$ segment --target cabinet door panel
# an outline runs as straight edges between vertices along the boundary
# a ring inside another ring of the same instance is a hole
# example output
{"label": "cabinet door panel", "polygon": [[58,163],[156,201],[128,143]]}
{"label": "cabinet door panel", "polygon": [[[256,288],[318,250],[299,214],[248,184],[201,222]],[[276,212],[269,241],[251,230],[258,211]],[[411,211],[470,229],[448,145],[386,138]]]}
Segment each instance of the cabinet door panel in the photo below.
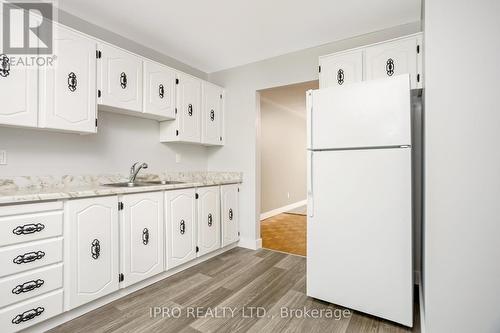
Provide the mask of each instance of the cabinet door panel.
{"label": "cabinet door panel", "polygon": [[139,57],[108,45],[102,44],[98,46],[102,54],[102,57],[99,62],[99,84],[102,95],[98,102],[99,104],[120,109],[132,111],[142,112],[142,61]]}
{"label": "cabinet door panel", "polygon": [[392,42],[384,43],[376,45],[366,48],[365,53],[365,71],[367,80],[394,76],[402,74],[410,73],[410,84],[412,88],[417,88],[417,36],[405,39],[397,40]]}
{"label": "cabinet door panel", "polygon": [[67,307],[71,309],[112,292],[118,289],[118,232],[117,197],[102,197],[94,198],[67,201],[66,212],[66,221],[65,225],[67,232],[65,236],[66,248],[69,248],[69,255],[65,262],[65,267],[68,273],[65,282],[68,300]]}
{"label": "cabinet door panel", "polygon": [[225,185],[221,186],[221,202],[222,200],[221,209],[222,233],[222,245],[223,247],[239,240],[239,201],[238,184],[233,184],[231,185]]}
{"label": "cabinet door panel", "polygon": [[144,108],[143,112],[147,114],[155,115],[162,120],[175,118],[175,86],[176,72],[164,66],[154,63],[148,61],[144,61]]}
{"label": "cabinet door panel", "polygon": [[53,66],[40,68],[40,127],[79,132],[96,133],[96,114],[97,110],[96,99],[96,42],[59,25],[54,25],[54,46],[57,57]]}
{"label": "cabinet door panel", "polygon": [[363,77],[363,50],[356,50],[354,51],[320,58],[321,71],[319,76],[320,80],[320,88],[342,85],[362,81]]}
{"label": "cabinet door panel", "polygon": [[203,82],[203,88],[202,95],[203,103],[202,126],[202,143],[213,145],[221,145],[223,138],[222,128],[223,124],[223,90],[216,86],[207,82]]}
{"label": "cabinet door panel", "polygon": [[124,208],[121,214],[122,228],[121,237],[121,253],[122,271],[124,275],[124,280],[121,287],[125,287],[162,272],[164,268],[164,240],[163,227],[164,223],[163,216],[163,192],[152,192],[126,195],[121,198]]}
{"label": "cabinet door panel", "polygon": [[185,75],[179,74],[179,83],[177,86],[177,110],[178,108],[177,118],[179,130],[179,141],[198,142],[202,141],[201,140],[201,80]]}
{"label": "cabinet door panel", "polygon": [[220,191],[218,186],[213,187],[207,187],[197,189],[199,196],[197,203],[198,207],[197,213],[198,227],[198,245],[199,249],[198,256],[200,256],[220,248]]}
{"label": "cabinet door panel", "polygon": [[167,270],[196,258],[196,252],[195,207],[195,189],[182,189],[184,190],[167,191],[165,195],[166,197],[166,204],[167,228],[166,232],[167,238]]}

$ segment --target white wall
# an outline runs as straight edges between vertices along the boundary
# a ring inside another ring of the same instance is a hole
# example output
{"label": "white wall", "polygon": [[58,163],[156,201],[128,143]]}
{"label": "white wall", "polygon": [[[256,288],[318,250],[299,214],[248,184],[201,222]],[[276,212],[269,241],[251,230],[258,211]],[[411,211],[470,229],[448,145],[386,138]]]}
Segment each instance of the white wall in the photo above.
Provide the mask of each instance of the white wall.
{"label": "white wall", "polygon": [[444,0],[438,1],[428,0],[425,5],[425,67],[426,75],[425,110],[425,215],[424,278],[426,333],[455,332],[500,332],[500,151],[497,146],[500,141],[500,111],[498,95],[500,90],[500,0]]}
{"label": "white wall", "polygon": [[240,170],[244,172],[244,181],[240,195],[240,221],[241,236],[245,243],[258,245],[260,237],[259,217],[260,211],[260,192],[257,184],[260,184],[258,168],[259,160],[256,130],[260,120],[258,116],[259,104],[256,91],[268,88],[309,81],[318,80],[318,57],[325,54],[360,46],[414,33],[420,31],[420,22],[401,26],[360,36],[355,38],[336,42],[313,48],[210,74],[208,79],[225,87],[227,92],[226,105],[226,146],[222,149],[209,151],[208,169],[213,170],[224,170],[229,169]]}

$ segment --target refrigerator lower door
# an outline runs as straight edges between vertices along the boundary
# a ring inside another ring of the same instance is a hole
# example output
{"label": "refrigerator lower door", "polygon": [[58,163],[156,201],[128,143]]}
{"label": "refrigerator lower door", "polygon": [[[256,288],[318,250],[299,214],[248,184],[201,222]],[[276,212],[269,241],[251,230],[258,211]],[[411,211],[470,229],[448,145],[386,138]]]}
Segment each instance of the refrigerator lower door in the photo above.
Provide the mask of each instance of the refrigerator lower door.
{"label": "refrigerator lower door", "polygon": [[412,327],[413,280],[412,261],[411,148],[394,148],[392,149],[379,149],[312,152],[312,199],[314,203],[314,213],[309,216],[307,226],[307,295],[312,297],[357,310]]}

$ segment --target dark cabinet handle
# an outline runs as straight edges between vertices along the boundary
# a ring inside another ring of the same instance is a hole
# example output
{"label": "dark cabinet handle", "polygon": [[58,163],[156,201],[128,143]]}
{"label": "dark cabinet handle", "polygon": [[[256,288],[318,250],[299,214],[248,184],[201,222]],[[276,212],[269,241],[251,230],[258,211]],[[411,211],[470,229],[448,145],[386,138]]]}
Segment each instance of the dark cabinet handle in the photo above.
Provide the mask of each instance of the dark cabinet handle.
{"label": "dark cabinet handle", "polygon": [[386,72],[388,76],[392,76],[394,74],[395,70],[395,64],[393,59],[391,58],[389,58],[386,62]]}
{"label": "dark cabinet handle", "polygon": [[163,84],[160,84],[159,87],[159,95],[160,99],[163,99],[164,97],[164,88]]}
{"label": "dark cabinet handle", "polygon": [[45,310],[43,307],[37,307],[37,308],[26,311],[21,314],[19,314],[14,317],[11,322],[14,324],[19,324],[23,322],[25,322],[34,318],[42,314]]}
{"label": "dark cabinet handle", "polygon": [[100,250],[101,250],[100,246],[100,242],[98,239],[94,239],[91,244],[91,252],[92,258],[96,260],[99,258],[100,254]]}
{"label": "dark cabinet handle", "polygon": [[149,242],[149,230],[146,228],[144,228],[142,234],[142,241],[144,245],[147,245]]}
{"label": "dark cabinet handle", "polygon": [[122,72],[120,75],[120,84],[123,90],[124,89],[127,87],[127,76],[125,72]]}
{"label": "dark cabinet handle", "polygon": [[4,54],[1,54],[0,57],[0,75],[1,77],[5,77],[9,76],[10,72],[10,60],[8,56]]}
{"label": "dark cabinet handle", "polygon": [[180,223],[180,234],[184,234],[186,229],[185,221],[183,220],[181,220]]}
{"label": "dark cabinet handle", "polygon": [[345,79],[345,75],[343,69],[338,69],[337,74],[337,81],[339,85],[342,85],[344,83]]}
{"label": "dark cabinet handle", "polygon": [[37,232],[41,232],[45,227],[43,224],[39,223],[35,224],[28,224],[20,226],[18,226],[11,231],[16,235],[21,235],[32,234]]}
{"label": "dark cabinet handle", "polygon": [[229,215],[229,220],[233,220],[233,210],[231,209],[229,209],[229,212],[228,217]]}
{"label": "dark cabinet handle", "polygon": [[15,258],[13,260],[14,263],[19,264],[27,263],[42,259],[45,255],[46,254],[42,251],[38,251],[36,252],[29,252],[22,255],[19,255]]}
{"label": "dark cabinet handle", "polygon": [[67,81],[68,85],[68,89],[72,92],[76,91],[77,87],[77,77],[75,73],[74,72],[70,72],[68,75],[68,79]]}
{"label": "dark cabinet handle", "polygon": [[36,289],[41,287],[44,284],[44,280],[40,279],[36,280],[32,280],[16,286],[16,287],[12,289],[12,293],[15,294],[19,294],[29,292]]}
{"label": "dark cabinet handle", "polygon": [[209,213],[208,216],[208,226],[211,227],[213,223],[213,218],[211,213]]}
{"label": "dark cabinet handle", "polygon": [[213,121],[215,120],[215,111],[212,109],[210,112],[210,120]]}
{"label": "dark cabinet handle", "polygon": [[193,106],[194,105],[190,104],[188,106],[188,115],[191,116],[193,115]]}

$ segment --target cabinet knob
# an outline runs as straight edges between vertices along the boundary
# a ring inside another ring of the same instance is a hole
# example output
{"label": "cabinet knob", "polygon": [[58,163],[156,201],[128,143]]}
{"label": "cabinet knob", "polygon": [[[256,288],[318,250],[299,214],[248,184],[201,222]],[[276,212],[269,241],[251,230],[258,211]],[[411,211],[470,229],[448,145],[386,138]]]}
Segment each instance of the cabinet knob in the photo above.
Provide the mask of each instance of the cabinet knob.
{"label": "cabinet knob", "polygon": [[163,99],[164,97],[164,88],[163,84],[160,84],[159,87],[159,95],[160,99]]}
{"label": "cabinet knob", "polygon": [[13,318],[11,322],[14,324],[19,324],[23,322],[25,322],[34,318],[42,314],[45,310],[43,307],[37,307],[37,308],[29,310],[17,315]]}
{"label": "cabinet knob", "polygon": [[98,239],[94,239],[91,244],[91,252],[92,258],[96,260],[99,258],[100,254],[100,250],[101,250],[100,246],[100,242]]}
{"label": "cabinet knob", "polygon": [[147,245],[149,242],[149,232],[148,228],[144,228],[142,234],[142,241],[144,245]]}
{"label": "cabinet knob", "polygon": [[344,83],[345,75],[343,69],[338,69],[337,74],[337,81],[339,85],[342,85]]}
{"label": "cabinet knob", "polygon": [[208,226],[211,227],[213,223],[213,218],[211,213],[209,213],[208,216]]}
{"label": "cabinet knob", "polygon": [[22,255],[18,255],[17,257],[13,259],[13,263],[20,264],[27,263],[42,259],[45,255],[45,252],[41,251],[40,251],[29,252]]}
{"label": "cabinet knob", "polygon": [[191,116],[193,115],[193,106],[194,105],[190,104],[188,106],[188,115]]}
{"label": "cabinet knob", "polygon": [[210,120],[213,121],[215,120],[215,111],[212,109],[210,112]]}
{"label": "cabinet knob", "polygon": [[182,220],[180,222],[180,234],[184,234],[186,230],[185,222],[186,221]]}
{"label": "cabinet knob", "polygon": [[44,283],[44,280],[40,279],[36,279],[38,280],[32,280],[16,286],[16,287],[12,289],[12,293],[15,294],[19,294],[29,292],[36,289],[41,287]]}
{"label": "cabinet knob", "polygon": [[395,64],[393,59],[391,58],[389,58],[386,62],[386,72],[388,76],[392,76],[394,74],[395,70]]}
{"label": "cabinet knob", "polygon": [[126,89],[127,85],[127,76],[125,72],[122,72],[120,75],[120,84],[122,88],[122,89]]}
{"label": "cabinet knob", "polygon": [[1,54],[0,57],[0,75],[1,77],[5,77],[9,76],[10,72],[10,60],[8,56],[4,54]]}
{"label": "cabinet knob", "polygon": [[228,217],[229,215],[229,220],[233,220],[233,211],[234,210],[230,209],[229,210]]}
{"label": "cabinet knob", "polygon": [[72,92],[76,91],[78,82],[77,81],[77,77],[75,73],[74,72],[70,72],[68,75],[67,84],[68,82],[68,89]]}
{"label": "cabinet knob", "polygon": [[18,226],[11,231],[16,235],[21,235],[32,234],[37,232],[41,232],[45,227],[43,223],[39,223],[35,224],[28,224],[20,226]]}

